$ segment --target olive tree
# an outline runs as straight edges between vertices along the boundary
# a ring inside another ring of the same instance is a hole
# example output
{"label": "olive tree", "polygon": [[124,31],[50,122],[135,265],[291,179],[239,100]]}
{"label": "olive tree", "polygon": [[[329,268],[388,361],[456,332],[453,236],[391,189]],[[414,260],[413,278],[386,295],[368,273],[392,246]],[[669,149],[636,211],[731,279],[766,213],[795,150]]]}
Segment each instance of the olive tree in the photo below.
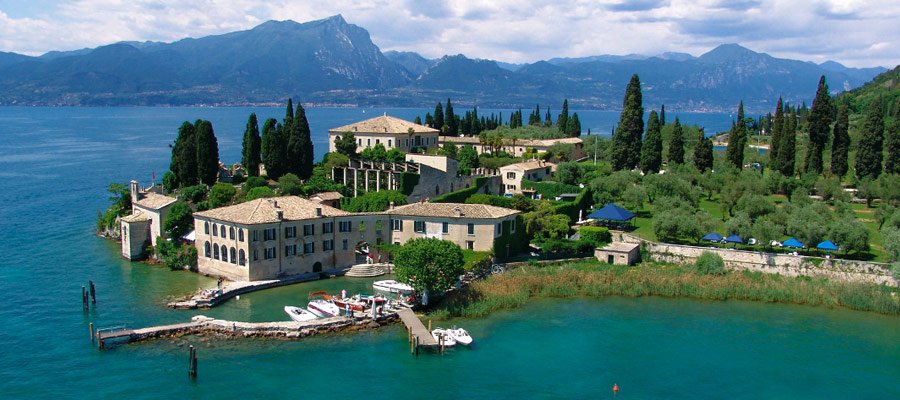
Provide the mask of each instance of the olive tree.
{"label": "olive tree", "polygon": [[438,291],[443,291],[451,287],[456,281],[459,275],[464,273],[463,267],[464,263],[462,250],[454,243],[433,238],[418,238],[410,241],[401,246],[395,253],[394,266],[394,271],[399,281],[409,283],[418,293]]}

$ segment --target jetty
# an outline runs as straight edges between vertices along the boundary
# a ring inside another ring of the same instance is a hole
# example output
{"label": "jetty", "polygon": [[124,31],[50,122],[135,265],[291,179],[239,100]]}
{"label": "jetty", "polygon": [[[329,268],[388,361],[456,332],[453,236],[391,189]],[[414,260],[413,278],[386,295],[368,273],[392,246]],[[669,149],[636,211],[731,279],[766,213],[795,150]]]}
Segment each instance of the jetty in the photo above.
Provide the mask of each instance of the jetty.
{"label": "jetty", "polygon": [[441,345],[435,340],[432,334],[415,314],[412,309],[404,308],[397,311],[399,318],[407,328],[410,344],[411,352],[417,353],[419,347],[432,348],[436,348]]}
{"label": "jetty", "polygon": [[[181,309],[195,309],[215,307],[225,301],[239,295],[256,291],[299,283],[317,280],[322,278],[322,274],[317,272],[292,276],[281,279],[271,280],[228,282],[217,288],[201,289],[189,298],[185,300],[171,302],[166,305],[170,308]],[[332,271],[333,275],[341,274],[345,271]]]}

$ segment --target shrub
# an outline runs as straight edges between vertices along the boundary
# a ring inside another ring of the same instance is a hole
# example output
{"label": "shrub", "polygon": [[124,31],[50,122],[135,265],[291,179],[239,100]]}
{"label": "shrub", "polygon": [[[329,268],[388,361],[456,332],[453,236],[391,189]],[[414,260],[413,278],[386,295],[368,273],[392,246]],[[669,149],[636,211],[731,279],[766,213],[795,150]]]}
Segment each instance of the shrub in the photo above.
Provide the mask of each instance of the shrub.
{"label": "shrub", "polygon": [[576,185],[570,185],[552,181],[542,182],[535,182],[527,180],[522,180],[522,187],[526,189],[533,189],[545,199],[551,199],[565,193],[581,193],[583,189]]}
{"label": "shrub", "polygon": [[157,259],[161,261],[164,265],[172,270],[180,270],[186,267],[192,271],[196,271],[197,263],[197,251],[194,246],[186,245],[179,246],[158,236],[157,240],[156,253]]}
{"label": "shrub", "polygon": [[466,199],[465,203],[470,204],[484,204],[508,208],[515,208],[515,200],[511,198],[494,195],[486,194],[475,194]]}
{"label": "shrub", "polygon": [[487,177],[478,177],[474,179],[472,186],[438,196],[434,197],[431,201],[435,203],[463,203],[471,196],[477,193],[487,182]]}
{"label": "shrub", "polygon": [[182,188],[177,199],[190,202],[194,204],[198,204],[206,198],[207,194],[207,186],[202,184],[197,184],[199,185],[190,186]]}
{"label": "shrub", "polygon": [[405,195],[411,194],[415,187],[419,183],[420,179],[420,174],[405,171],[400,174],[399,191]]}
{"label": "shrub", "polygon": [[385,191],[369,192],[354,198],[341,198],[341,209],[350,212],[379,212],[387,210],[392,201],[396,207],[407,204],[407,197],[398,191]]}
{"label": "shrub", "polygon": [[215,184],[211,189],[207,201],[209,208],[215,208],[230,204],[236,194],[236,189],[232,184],[220,182]]}
{"label": "shrub", "polygon": [[718,254],[710,252],[703,252],[698,258],[695,263],[695,268],[699,274],[708,275],[725,275],[725,267],[723,259]]}
{"label": "shrub", "polygon": [[463,268],[466,272],[471,272],[478,271],[490,266],[492,256],[490,252],[479,252],[468,250],[463,250],[463,257],[464,261]]}
{"label": "shrub", "polygon": [[275,197],[275,193],[267,186],[261,187],[255,187],[250,190],[246,195],[243,201],[248,201],[260,198]]}
{"label": "shrub", "polygon": [[599,247],[611,241],[611,235],[607,227],[582,226],[579,230],[580,239],[594,247]]}
{"label": "shrub", "polygon": [[262,187],[266,187],[267,183],[265,179],[261,177],[257,176],[252,176],[247,178],[247,180],[242,184],[242,189],[245,193],[249,193],[253,188]]}
{"label": "shrub", "polygon": [[299,177],[292,173],[288,173],[278,178],[278,187],[280,194],[284,196],[289,195],[300,195],[302,191],[303,185]]}

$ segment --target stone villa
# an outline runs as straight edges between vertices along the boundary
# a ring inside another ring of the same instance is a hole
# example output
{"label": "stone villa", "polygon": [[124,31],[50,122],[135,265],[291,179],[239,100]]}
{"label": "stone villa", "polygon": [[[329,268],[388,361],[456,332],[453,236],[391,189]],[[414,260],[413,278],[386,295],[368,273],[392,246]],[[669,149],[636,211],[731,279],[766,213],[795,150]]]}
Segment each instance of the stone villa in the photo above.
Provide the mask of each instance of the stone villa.
{"label": "stone villa", "polygon": [[438,144],[439,130],[420,125],[401,119],[385,115],[335,128],[329,130],[329,152],[336,152],[335,141],[336,137],[346,132],[352,132],[357,142],[357,151],[361,151],[367,148],[373,147],[378,144],[382,144],[387,151],[396,148],[406,153],[412,153],[417,149],[437,148]]}
{"label": "stone villa", "polygon": [[522,180],[537,181],[541,181],[552,176],[556,169],[556,164],[551,163],[541,160],[531,160],[529,161],[504,166],[499,169],[503,184],[503,189],[505,193],[522,193]]}
{"label": "stone villa", "polygon": [[171,206],[177,199],[157,193],[155,190],[160,188],[154,186],[148,189],[139,189],[137,181],[131,180],[130,185],[130,193],[132,205],[132,213],[120,219],[120,236],[122,256],[129,260],[133,260],[141,258],[148,243],[154,246],[157,244],[157,237],[164,236],[163,223]]}

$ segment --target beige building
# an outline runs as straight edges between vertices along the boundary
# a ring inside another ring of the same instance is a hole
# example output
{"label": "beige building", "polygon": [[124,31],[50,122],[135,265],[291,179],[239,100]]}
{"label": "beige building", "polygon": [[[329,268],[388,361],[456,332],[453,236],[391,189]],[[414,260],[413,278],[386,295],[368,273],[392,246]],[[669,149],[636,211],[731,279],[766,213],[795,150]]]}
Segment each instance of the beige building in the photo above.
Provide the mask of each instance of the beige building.
{"label": "beige building", "polygon": [[541,181],[550,177],[556,170],[556,164],[546,162],[542,160],[532,160],[505,166],[499,169],[503,184],[503,189],[505,193],[516,193],[522,191],[522,179],[532,181]]}
{"label": "beige building", "polygon": [[477,251],[491,251],[495,240],[503,233],[502,224],[507,223],[511,232],[525,228],[516,226],[516,217],[519,211],[494,206],[477,204],[437,203],[415,203],[389,209],[386,214],[390,216],[391,242],[395,244],[402,244],[414,238],[434,238],[451,241],[465,249]]}
{"label": "beige building", "polygon": [[[571,138],[549,139],[504,139],[503,145],[501,150],[517,157],[521,157],[530,149],[536,152],[547,152],[552,145],[560,143],[575,145],[574,160],[583,157],[583,142],[581,138],[575,137]],[[479,137],[462,137],[440,136],[438,142],[441,147],[447,143],[452,143],[458,147],[465,145],[472,145],[478,154],[487,153],[491,153],[491,146],[481,143]]]}
{"label": "beige building", "polygon": [[640,253],[639,244],[635,243],[617,242],[613,242],[602,248],[595,249],[595,256],[599,261],[617,265],[631,265],[640,260]]}
{"label": "beige building", "polygon": [[410,153],[417,149],[437,148],[438,144],[439,131],[435,129],[390,116],[385,115],[335,128],[329,130],[329,152],[336,152],[335,141],[337,136],[347,132],[352,132],[357,142],[357,151],[361,151],[366,148],[373,147],[378,144],[382,144],[386,150],[396,148],[406,153]]}
{"label": "beige building", "polygon": [[138,259],[144,256],[144,250],[148,244],[155,246],[157,242],[157,237],[164,236],[163,224],[171,206],[177,199],[154,192],[154,188],[144,189],[139,189],[138,182],[131,180],[130,185],[130,193],[132,205],[132,213],[120,219],[120,236],[122,256],[127,259],[132,260]]}

